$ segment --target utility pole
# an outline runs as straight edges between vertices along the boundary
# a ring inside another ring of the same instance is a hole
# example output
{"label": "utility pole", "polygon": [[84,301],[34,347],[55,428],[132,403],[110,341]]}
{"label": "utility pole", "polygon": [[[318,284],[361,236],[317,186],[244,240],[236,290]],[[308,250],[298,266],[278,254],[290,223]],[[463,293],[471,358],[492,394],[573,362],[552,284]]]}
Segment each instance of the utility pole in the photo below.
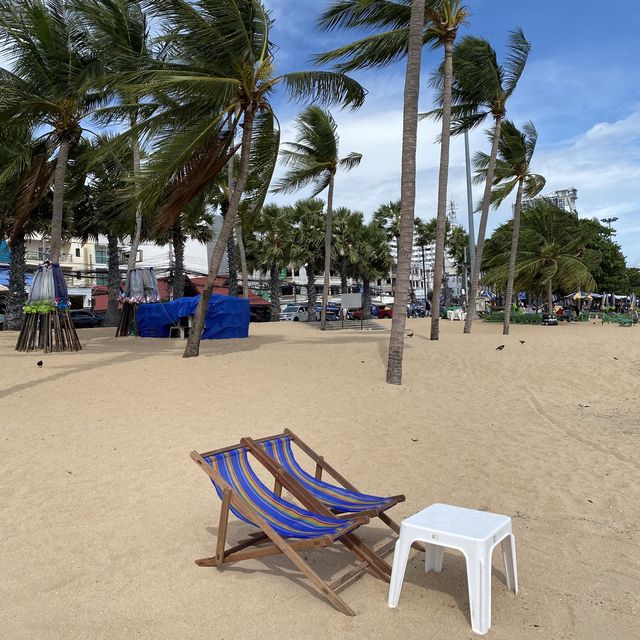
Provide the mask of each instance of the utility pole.
{"label": "utility pole", "polygon": [[476,256],[475,249],[475,232],[474,228],[472,183],[471,176],[471,166],[468,131],[464,132],[466,168],[467,194],[469,237],[469,257],[471,273],[473,273],[475,268],[475,260]]}

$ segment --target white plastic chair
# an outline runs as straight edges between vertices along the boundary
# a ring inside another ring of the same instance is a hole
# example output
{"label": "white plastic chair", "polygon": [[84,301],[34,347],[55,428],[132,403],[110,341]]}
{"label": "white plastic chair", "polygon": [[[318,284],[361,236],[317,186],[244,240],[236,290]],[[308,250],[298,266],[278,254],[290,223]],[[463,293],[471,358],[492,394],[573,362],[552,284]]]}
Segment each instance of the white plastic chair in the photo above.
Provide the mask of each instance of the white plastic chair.
{"label": "white plastic chair", "polygon": [[505,567],[507,587],[516,594],[518,590],[515,540],[512,530],[511,519],[507,516],[442,504],[435,504],[401,522],[400,536],[395,546],[392,574],[387,604],[394,609],[398,603],[411,546],[416,541],[426,542],[425,571],[441,572],[445,546],[462,552],[466,559],[472,631],[479,634],[486,634],[491,625],[491,585],[492,551],[500,543]]}

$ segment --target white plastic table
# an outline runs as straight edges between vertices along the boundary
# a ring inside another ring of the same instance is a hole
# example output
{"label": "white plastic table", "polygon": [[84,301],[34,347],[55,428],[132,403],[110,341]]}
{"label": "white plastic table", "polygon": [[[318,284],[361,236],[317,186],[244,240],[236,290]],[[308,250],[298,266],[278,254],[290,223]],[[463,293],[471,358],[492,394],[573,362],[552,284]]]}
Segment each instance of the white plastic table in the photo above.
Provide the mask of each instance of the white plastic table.
{"label": "white plastic table", "polygon": [[400,536],[396,544],[388,601],[389,607],[397,607],[411,545],[418,541],[426,542],[425,571],[441,572],[445,547],[456,549],[462,552],[466,559],[468,586],[472,628],[475,633],[485,634],[491,626],[491,585],[492,551],[500,543],[505,566],[507,587],[516,594],[518,589],[515,544],[511,521],[508,516],[442,504],[435,504],[405,519],[401,524]]}

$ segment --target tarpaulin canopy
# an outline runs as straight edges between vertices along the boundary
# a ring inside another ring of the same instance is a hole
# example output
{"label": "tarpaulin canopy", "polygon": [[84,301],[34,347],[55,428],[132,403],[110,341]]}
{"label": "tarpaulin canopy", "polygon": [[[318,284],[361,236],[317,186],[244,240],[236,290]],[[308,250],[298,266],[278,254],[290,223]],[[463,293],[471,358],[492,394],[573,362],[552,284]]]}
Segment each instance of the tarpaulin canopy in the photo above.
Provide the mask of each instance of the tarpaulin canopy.
{"label": "tarpaulin canopy", "polygon": [[[10,276],[9,269],[4,269],[0,268],[0,284],[8,288],[9,282],[9,278]],[[29,273],[25,273],[25,283],[27,286],[31,284],[33,275]]]}
{"label": "tarpaulin canopy", "polygon": [[[250,315],[250,307],[248,299],[219,295],[212,295],[205,318],[205,328],[201,339],[247,338],[248,334]],[[201,296],[196,296],[177,299],[171,302],[142,304],[138,306],[136,314],[139,336],[144,337],[169,337],[170,326],[178,326],[180,318],[184,318],[194,315]]]}

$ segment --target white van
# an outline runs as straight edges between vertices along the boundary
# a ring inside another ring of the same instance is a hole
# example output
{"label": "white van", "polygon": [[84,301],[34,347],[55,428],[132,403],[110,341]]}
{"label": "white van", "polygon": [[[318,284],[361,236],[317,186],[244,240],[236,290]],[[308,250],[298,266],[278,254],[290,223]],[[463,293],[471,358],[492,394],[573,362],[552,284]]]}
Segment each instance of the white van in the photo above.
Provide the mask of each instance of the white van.
{"label": "white van", "polygon": [[282,321],[307,321],[308,317],[308,305],[300,305],[292,304],[294,305],[289,305],[283,309],[279,315],[279,319]]}

